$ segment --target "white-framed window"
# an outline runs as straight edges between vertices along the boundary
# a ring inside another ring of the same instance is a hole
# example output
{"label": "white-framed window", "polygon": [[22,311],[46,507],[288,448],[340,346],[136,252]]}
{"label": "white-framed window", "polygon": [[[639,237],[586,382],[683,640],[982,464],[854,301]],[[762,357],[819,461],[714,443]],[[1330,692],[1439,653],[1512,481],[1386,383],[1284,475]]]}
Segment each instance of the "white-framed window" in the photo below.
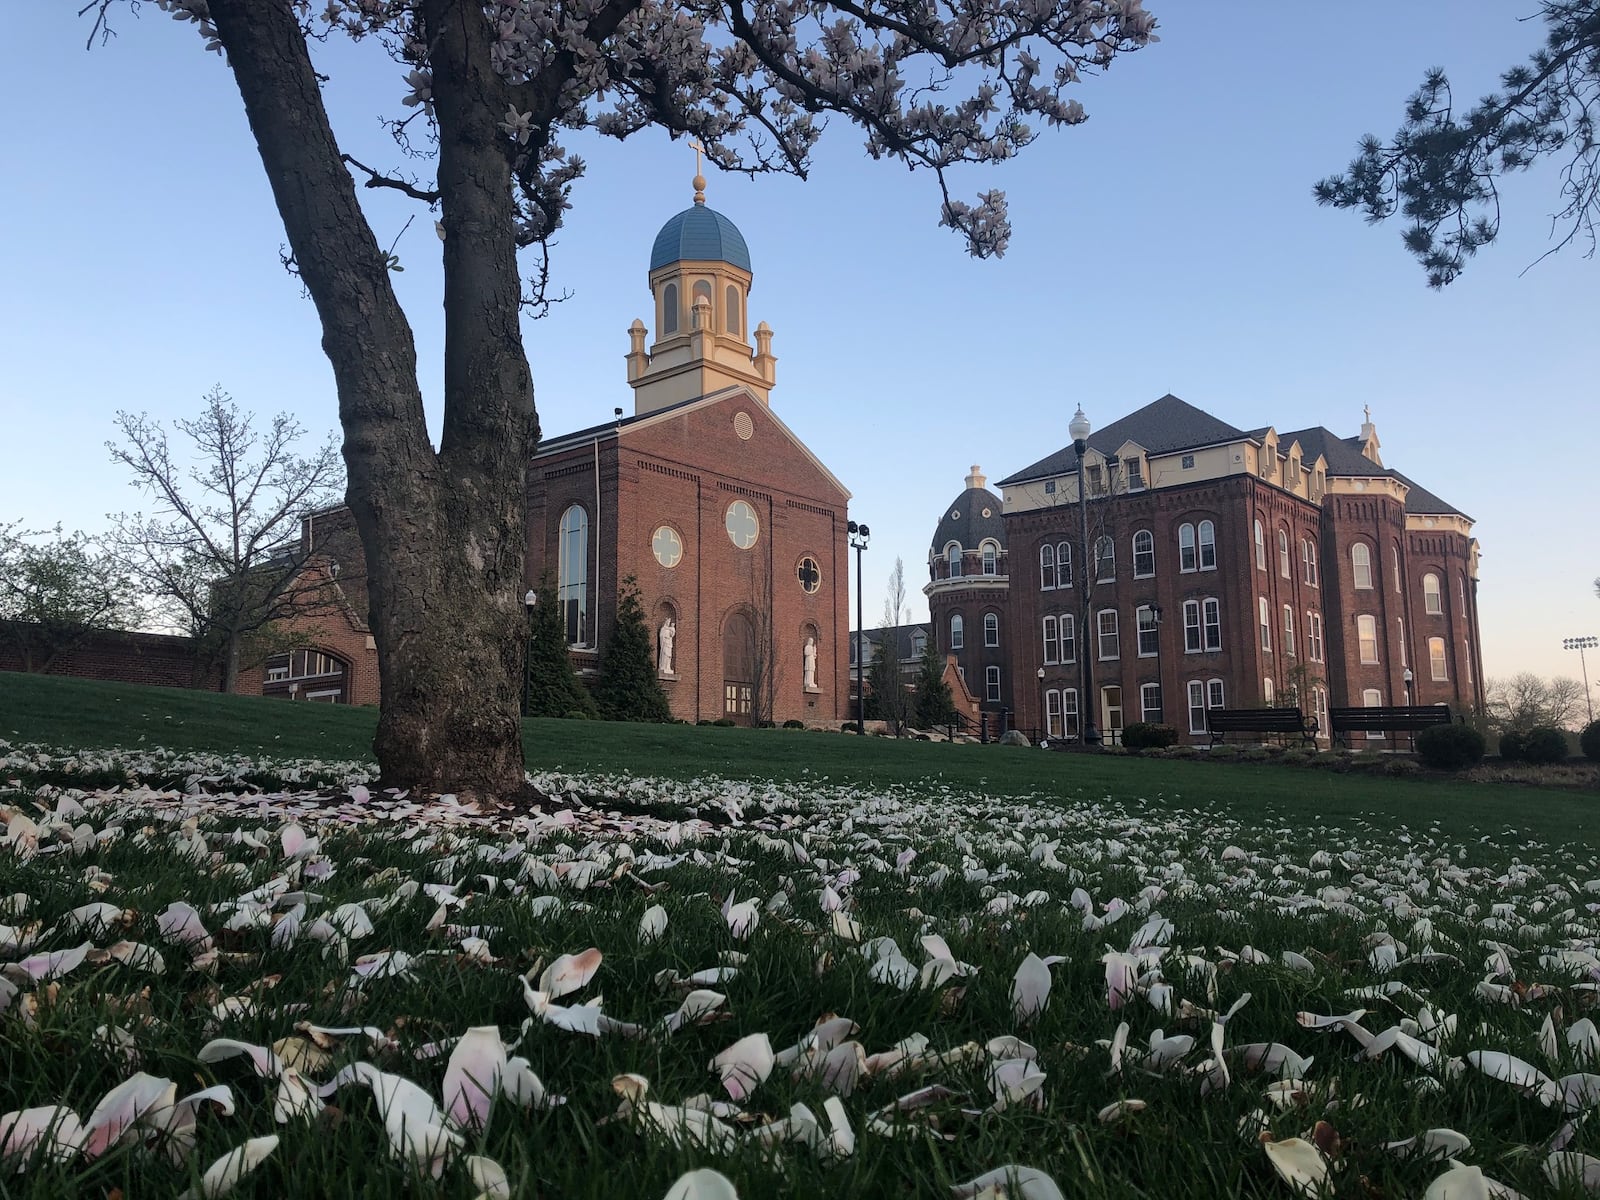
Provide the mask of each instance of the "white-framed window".
{"label": "white-framed window", "polygon": [[1408,657],[1408,642],[1406,636],[1405,622],[1403,617],[1397,617],[1398,635],[1397,639],[1400,655],[1400,662],[1402,667],[1409,666]]}
{"label": "white-framed window", "polygon": [[995,576],[998,572],[998,544],[991,540],[985,540],[980,547],[982,566],[982,574],[986,576]]}
{"label": "white-framed window", "polygon": [[1461,618],[1467,618],[1468,614],[1467,605],[1467,582],[1464,572],[1458,572],[1458,599]]}
{"label": "white-framed window", "polygon": [[[1365,689],[1362,694],[1362,703],[1364,707],[1383,707],[1381,690],[1375,689]],[[1368,740],[1382,740],[1385,736],[1384,731],[1373,730],[1365,732]]]}
{"label": "white-framed window", "polygon": [[1440,577],[1437,573],[1429,572],[1423,576],[1423,587],[1425,607],[1425,612],[1430,615],[1443,615],[1443,604]]}
{"label": "white-framed window", "polygon": [[1350,552],[1352,563],[1353,585],[1356,589],[1369,590],[1373,587],[1371,557],[1370,548],[1363,541],[1352,544]]}
{"label": "white-framed window", "polygon": [[1469,690],[1474,686],[1472,663],[1472,656],[1470,639],[1463,637],[1463,660],[1466,684]]}
{"label": "white-framed window", "polygon": [[1096,539],[1094,551],[1095,561],[1095,578],[1097,582],[1114,582],[1116,573],[1115,540],[1109,536],[1102,536]]}
{"label": "white-framed window", "polygon": [[1061,690],[1063,732],[1064,736],[1076,738],[1080,735],[1079,722],[1078,689],[1072,688]]}
{"label": "white-framed window", "polygon": [[1045,544],[1040,547],[1039,554],[1040,578],[1040,590],[1054,590],[1057,585],[1055,548],[1053,544]]}
{"label": "white-framed window", "polygon": [[1398,542],[1393,542],[1392,547],[1392,574],[1394,591],[1398,594],[1403,594],[1404,589],[1400,565],[1400,548]]}
{"label": "white-framed window", "polygon": [[563,512],[559,527],[558,558],[558,598],[564,620],[568,645],[587,645],[589,629],[587,606],[587,556],[588,522],[586,510],[581,505],[572,505]]}
{"label": "white-framed window", "polygon": [[1156,657],[1159,653],[1159,627],[1152,606],[1138,606],[1136,613],[1137,641],[1137,657]]}
{"label": "white-framed window", "polygon": [[1271,677],[1264,677],[1262,692],[1264,704],[1268,707],[1272,707],[1275,703],[1275,691],[1274,682]]}
{"label": "white-framed window", "polygon": [[1118,612],[1114,609],[1102,609],[1097,613],[1098,657],[1102,660],[1117,659],[1120,655]]}
{"label": "white-framed window", "polygon": [[1163,720],[1162,706],[1161,687],[1159,683],[1143,683],[1140,688],[1141,718],[1145,723],[1159,723]]}
{"label": "white-framed window", "polygon": [[999,702],[1001,698],[1001,681],[1000,668],[996,666],[988,666],[985,670],[985,676],[986,698],[989,703]]}
{"label": "white-framed window", "polygon": [[1311,538],[1302,539],[1302,580],[1306,585],[1317,586],[1318,581],[1316,547],[1315,543]]}
{"label": "white-framed window", "polygon": [[1101,464],[1089,464],[1086,468],[1086,479],[1089,496],[1101,496],[1105,490],[1104,478]]}
{"label": "white-framed window", "polygon": [[1194,525],[1190,523],[1181,524],[1178,532],[1180,552],[1180,573],[1192,573],[1198,569],[1198,563]]}
{"label": "white-framed window", "polygon": [[1061,722],[1062,712],[1061,692],[1057,690],[1046,691],[1045,701],[1046,705],[1045,724],[1047,736],[1060,736],[1062,732],[1062,726]]}
{"label": "white-framed window", "polygon": [[1060,642],[1059,653],[1059,661],[1064,664],[1076,662],[1076,654],[1075,616],[1071,614],[1062,614],[1059,619]]}
{"label": "white-framed window", "polygon": [[1047,665],[1052,665],[1058,662],[1058,653],[1059,637],[1058,618],[1046,615],[1042,620],[1043,662]]}
{"label": "white-framed window", "polygon": [[1133,573],[1135,578],[1151,578],[1156,574],[1153,534],[1148,530],[1135,531],[1132,541],[1133,563]]}
{"label": "white-framed window", "polygon": [[1292,573],[1289,538],[1287,530],[1281,527],[1277,532],[1279,567],[1280,578],[1292,579]]}
{"label": "white-framed window", "polygon": [[1307,632],[1307,656],[1310,662],[1323,662],[1323,626],[1321,614],[1308,610],[1306,614],[1307,620],[1306,626]]}
{"label": "white-framed window", "polygon": [[1185,653],[1199,653],[1202,649],[1201,605],[1200,600],[1188,600],[1183,603],[1184,643]]}
{"label": "white-framed window", "polygon": [[1057,567],[1057,586],[1061,588],[1069,588],[1073,586],[1073,559],[1071,543],[1067,542],[1060,542],[1057,547],[1056,555]]}
{"label": "white-framed window", "polygon": [[945,548],[945,556],[948,566],[947,577],[952,578],[958,578],[962,576],[962,548],[958,542],[951,541]]}
{"label": "white-framed window", "polygon": [[1265,597],[1258,597],[1258,619],[1261,650],[1271,651],[1271,622],[1269,602]]}
{"label": "white-framed window", "polygon": [[949,646],[952,651],[964,649],[964,621],[962,615],[958,613],[951,616],[949,620]]}
{"label": "white-framed window", "polygon": [[1218,709],[1225,708],[1225,688],[1224,681],[1220,678],[1212,678],[1207,682],[1208,700],[1208,707]]}
{"label": "white-framed window", "polygon": [[1142,458],[1136,455],[1125,460],[1127,483],[1128,491],[1137,491],[1145,489]]}
{"label": "white-framed window", "polygon": [[1325,688],[1317,686],[1313,688],[1313,704],[1320,736],[1329,736],[1328,694]]}
{"label": "white-framed window", "polygon": [[1204,628],[1204,650],[1209,651],[1220,651],[1222,647],[1220,620],[1220,600],[1208,597],[1202,601]]}
{"label": "white-framed window", "polygon": [[1200,680],[1190,680],[1187,684],[1189,721],[1189,731],[1193,734],[1203,734],[1207,732],[1206,717],[1206,690],[1204,682]]}
{"label": "white-framed window", "polygon": [[986,647],[999,647],[999,619],[997,614],[993,612],[988,612],[983,615],[984,643]]}
{"label": "white-framed window", "polygon": [[1362,664],[1375,664],[1379,663],[1376,618],[1369,614],[1361,614],[1356,617],[1358,638],[1359,660]]}
{"label": "white-framed window", "polygon": [[1448,675],[1445,642],[1443,637],[1434,636],[1428,639],[1428,643],[1431,678],[1435,681],[1448,681]]}
{"label": "white-framed window", "polygon": [[1263,525],[1259,518],[1253,522],[1253,533],[1254,553],[1256,569],[1263,572],[1267,571],[1267,562],[1266,545]]}
{"label": "white-framed window", "polygon": [[1285,604],[1283,608],[1283,642],[1287,654],[1294,657],[1297,653],[1297,644],[1295,633],[1294,611],[1291,605]]}
{"label": "white-framed window", "polygon": [[1203,520],[1198,525],[1199,557],[1200,570],[1205,571],[1217,569],[1215,526],[1212,520]]}

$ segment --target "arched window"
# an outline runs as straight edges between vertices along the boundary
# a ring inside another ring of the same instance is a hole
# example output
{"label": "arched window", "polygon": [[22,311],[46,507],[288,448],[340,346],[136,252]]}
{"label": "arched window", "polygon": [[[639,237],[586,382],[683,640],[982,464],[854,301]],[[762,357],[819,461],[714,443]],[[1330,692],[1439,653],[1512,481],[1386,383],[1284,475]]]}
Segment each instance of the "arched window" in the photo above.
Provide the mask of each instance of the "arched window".
{"label": "arched window", "polygon": [[1058,587],[1067,588],[1073,586],[1073,560],[1071,544],[1067,542],[1059,543],[1056,551]]}
{"label": "arched window", "polygon": [[1059,661],[1064,664],[1076,662],[1076,644],[1075,617],[1071,614],[1061,614],[1059,621],[1060,642]]}
{"label": "arched window", "polygon": [[1434,681],[1448,681],[1445,643],[1443,637],[1429,637],[1428,642],[1431,677]]}
{"label": "arched window", "polygon": [[949,621],[949,649],[953,651],[964,649],[964,620],[960,614],[953,614]]}
{"label": "arched window", "polygon": [[1285,652],[1292,657],[1298,655],[1297,641],[1295,635],[1294,610],[1292,606],[1285,604],[1283,608],[1283,631]]}
{"label": "arched window", "polygon": [[1260,519],[1255,519],[1253,527],[1254,549],[1256,568],[1260,571],[1267,571],[1267,560],[1263,525]]}
{"label": "arched window", "polygon": [[1055,548],[1051,543],[1040,546],[1039,554],[1040,574],[1040,590],[1053,590],[1057,586],[1056,577]]}
{"label": "arched window", "polygon": [[1269,602],[1265,597],[1259,597],[1258,602],[1258,617],[1261,649],[1270,651],[1271,647],[1271,620]]}
{"label": "arched window", "polygon": [[1133,560],[1133,573],[1135,578],[1149,578],[1155,576],[1154,537],[1149,530],[1138,530],[1132,538]]}
{"label": "arched window", "polygon": [[1194,526],[1189,523],[1184,523],[1179,528],[1180,562],[1180,573],[1190,573],[1198,570],[1198,564]]}
{"label": "arched window", "polygon": [[948,578],[958,578],[962,576],[962,549],[959,543],[952,542],[946,545],[945,555],[948,566]]}
{"label": "arched window", "polygon": [[1462,572],[1458,574],[1458,599],[1460,614],[1464,619],[1468,616],[1467,601],[1467,587],[1465,574]]}
{"label": "arched window", "polygon": [[999,622],[998,615],[992,611],[983,615],[984,639],[985,647],[999,647]]}
{"label": "arched window", "polygon": [[[693,284],[691,310],[699,306],[703,299],[709,311],[712,302],[712,292],[710,283],[704,280],[698,280]],[[694,323],[700,318],[693,318],[691,322],[696,329],[702,327]],[[712,324],[708,323],[706,328],[710,328]]]}
{"label": "arched window", "polygon": [[1351,547],[1351,553],[1353,577],[1353,586],[1358,589],[1369,590],[1373,587],[1370,549],[1364,542],[1356,542]]}
{"label": "arched window", "polygon": [[1263,697],[1265,705],[1269,707],[1273,706],[1275,699],[1274,681],[1269,677],[1263,678]]}
{"label": "arched window", "polygon": [[1358,634],[1359,661],[1363,664],[1375,664],[1379,663],[1376,618],[1369,614],[1359,614],[1356,619]]}
{"label": "arched window", "polygon": [[998,546],[995,542],[987,540],[981,544],[982,575],[993,576],[997,574],[998,558]]}
{"label": "arched window", "polygon": [[1403,594],[1403,586],[1400,559],[1400,547],[1397,540],[1392,545],[1392,566],[1393,586],[1394,592]]}
{"label": "arched window", "polygon": [[1110,582],[1115,580],[1116,571],[1114,539],[1108,536],[1102,536],[1096,539],[1095,548],[1095,578],[1097,582]]}
{"label": "arched window", "polygon": [[1440,577],[1436,574],[1431,572],[1424,575],[1423,580],[1423,587],[1426,613],[1432,615],[1442,615],[1443,607]]}
{"label": "arched window", "polygon": [[662,298],[661,331],[664,335],[676,333],[679,328],[679,297],[678,288],[675,283],[667,283],[663,289]]}
{"label": "arched window", "polygon": [[1204,520],[1199,523],[1198,529],[1199,551],[1199,565],[1201,570],[1215,570],[1217,566],[1215,539],[1215,523],[1210,520]]}
{"label": "arched window", "polygon": [[1281,527],[1277,532],[1279,567],[1280,576],[1285,579],[1291,579],[1291,563],[1289,539],[1287,530]]}
{"label": "arched window", "polygon": [[1302,540],[1302,562],[1303,566],[1302,579],[1305,584],[1315,586],[1318,582],[1317,570],[1316,547],[1314,541],[1308,538]]}
{"label": "arched window", "polygon": [[587,546],[588,524],[586,511],[580,505],[573,505],[563,512],[559,528],[558,559],[558,599],[565,622],[568,644],[575,645],[588,645],[587,598]]}
{"label": "arched window", "polygon": [[740,295],[737,286],[730,284],[726,287],[725,296],[726,318],[727,332],[734,336],[739,336],[741,331]]}

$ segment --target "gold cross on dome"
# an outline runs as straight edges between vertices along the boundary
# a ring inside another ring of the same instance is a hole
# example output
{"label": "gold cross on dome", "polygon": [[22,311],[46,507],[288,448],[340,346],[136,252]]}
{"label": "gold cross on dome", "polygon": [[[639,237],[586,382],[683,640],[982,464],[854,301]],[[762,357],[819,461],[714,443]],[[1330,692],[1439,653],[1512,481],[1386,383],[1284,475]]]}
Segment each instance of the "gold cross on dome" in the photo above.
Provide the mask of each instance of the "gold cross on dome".
{"label": "gold cross on dome", "polygon": [[695,172],[697,176],[701,174],[701,156],[704,152],[704,147],[698,140],[692,139],[688,142],[688,147],[695,152],[696,160],[696,168]]}
{"label": "gold cross on dome", "polygon": [[694,203],[702,206],[705,202],[704,190],[706,181],[701,171],[701,155],[706,152],[703,144],[697,140],[691,139],[687,145],[696,153],[696,173],[692,182],[694,190]]}

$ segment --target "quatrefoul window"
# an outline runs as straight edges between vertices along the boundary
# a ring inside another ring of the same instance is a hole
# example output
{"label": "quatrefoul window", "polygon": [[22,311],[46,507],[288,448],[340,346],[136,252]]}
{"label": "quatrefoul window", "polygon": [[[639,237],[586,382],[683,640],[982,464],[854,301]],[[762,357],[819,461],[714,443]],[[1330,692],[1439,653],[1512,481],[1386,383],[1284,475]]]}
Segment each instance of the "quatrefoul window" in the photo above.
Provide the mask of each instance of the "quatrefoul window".
{"label": "quatrefoul window", "polygon": [[661,526],[655,530],[652,540],[652,551],[657,562],[664,568],[674,568],[681,560],[683,547],[679,534],[669,526]]}
{"label": "quatrefoul window", "polygon": [[819,590],[822,577],[819,566],[813,557],[807,556],[801,559],[796,569],[796,576],[803,590],[808,594],[814,594]]}
{"label": "quatrefoul window", "polygon": [[751,505],[742,500],[736,500],[728,507],[725,518],[725,529],[732,543],[740,549],[748,549],[754,546],[759,534],[759,523],[755,512]]}

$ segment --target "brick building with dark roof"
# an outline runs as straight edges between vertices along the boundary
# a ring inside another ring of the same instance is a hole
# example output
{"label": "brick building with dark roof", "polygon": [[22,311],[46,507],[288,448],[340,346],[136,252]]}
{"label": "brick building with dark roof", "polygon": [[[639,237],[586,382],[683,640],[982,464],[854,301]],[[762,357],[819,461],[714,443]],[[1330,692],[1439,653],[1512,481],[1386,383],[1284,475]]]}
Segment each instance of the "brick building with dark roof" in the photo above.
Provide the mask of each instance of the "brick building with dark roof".
{"label": "brick building with dark roof", "polygon": [[[929,553],[931,626],[940,648],[958,656],[985,711],[1058,736],[1078,736],[1087,718],[1112,735],[1139,720],[1169,723],[1188,741],[1205,741],[1207,708],[1294,704],[1319,717],[1326,743],[1329,707],[1443,702],[1459,713],[1482,708],[1483,684],[1476,590],[1478,551],[1471,518],[1384,463],[1370,416],[1357,437],[1343,438],[1322,427],[1282,433],[1269,426],[1243,431],[1169,394],[1086,437],[1083,462],[1090,531],[1084,547],[1076,451],[1070,444],[999,481],[1001,528],[965,531],[951,510],[970,506],[976,469],[960,499],[942,516]],[[974,647],[973,612],[981,613],[985,634]],[[991,561],[979,548],[985,539],[999,549]],[[1086,664],[1092,707],[1083,703]]]}

